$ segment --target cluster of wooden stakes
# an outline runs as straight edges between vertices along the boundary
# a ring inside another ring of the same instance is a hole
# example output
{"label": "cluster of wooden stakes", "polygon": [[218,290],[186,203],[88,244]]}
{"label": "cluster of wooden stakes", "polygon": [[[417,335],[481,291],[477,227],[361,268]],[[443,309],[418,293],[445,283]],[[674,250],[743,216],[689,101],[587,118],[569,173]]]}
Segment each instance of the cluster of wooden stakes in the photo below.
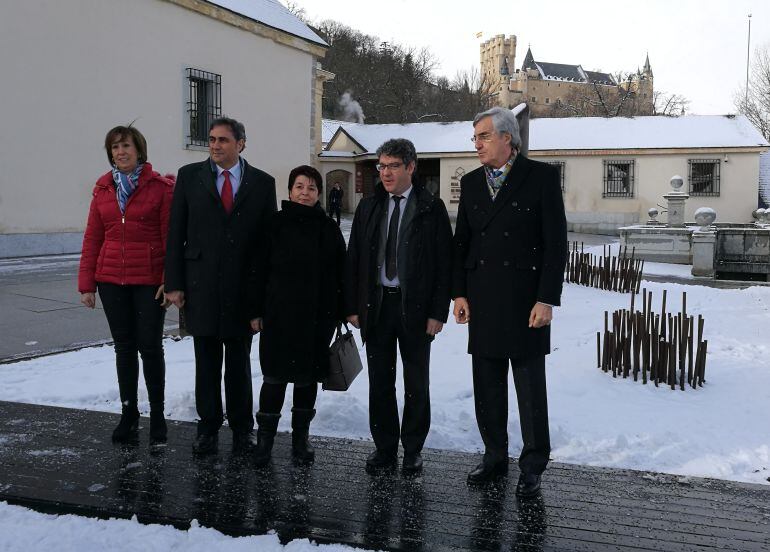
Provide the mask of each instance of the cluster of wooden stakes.
{"label": "cluster of wooden stakes", "polygon": [[604,314],[604,332],[597,332],[597,364],[605,373],[612,372],[613,377],[633,378],[635,382],[641,379],[643,384],[666,385],[675,390],[677,386],[684,391],[688,385],[694,389],[704,384],[708,340],[703,339],[704,318],[699,314],[697,318],[697,329],[694,315],[687,316],[685,291],[682,295],[682,310],[675,314],[666,311],[667,290],[663,291],[662,307],[659,314],[652,311],[652,292],[642,289],[643,306],[642,311],[634,309],[635,294],[631,294],[631,310],[619,309],[612,313],[611,324],[608,310]]}
{"label": "cluster of wooden stakes", "polygon": [[611,246],[605,245],[601,256],[590,253],[585,253],[583,243],[571,242],[565,275],[565,281],[605,290],[638,293],[643,271],[644,261],[640,259],[635,259],[635,251],[633,248],[629,257],[627,247],[620,246],[618,254],[612,255]]}
{"label": "cluster of wooden stakes", "polygon": [[635,299],[641,283],[644,261],[635,257],[635,252],[622,247],[616,255],[612,255],[611,248],[605,245],[602,256],[586,253],[582,243],[572,242],[565,274],[565,281],[606,290],[632,293],[630,309],[620,309],[613,312],[610,319],[610,311],[604,311],[604,332],[597,332],[597,364],[600,369],[617,377],[629,378],[658,386],[662,385],[685,390],[688,386],[696,389],[705,382],[705,370],[708,341],[703,339],[704,318],[687,315],[686,291],[682,295],[682,310],[675,314],[666,311],[667,291],[663,290],[662,306],[659,313],[652,311],[653,294],[642,288],[643,310],[635,310]]}

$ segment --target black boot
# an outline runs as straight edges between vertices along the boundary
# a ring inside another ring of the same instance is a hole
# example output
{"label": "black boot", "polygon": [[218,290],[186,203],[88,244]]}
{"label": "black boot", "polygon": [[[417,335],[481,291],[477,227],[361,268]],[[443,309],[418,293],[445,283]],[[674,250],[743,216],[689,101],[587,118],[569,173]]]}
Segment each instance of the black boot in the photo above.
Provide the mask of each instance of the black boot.
{"label": "black boot", "polygon": [[306,464],[314,461],[315,456],[315,452],[309,441],[309,426],[316,413],[316,409],[308,409],[292,408],[292,450],[294,458],[300,463]]}
{"label": "black boot", "polygon": [[125,442],[135,437],[137,433],[138,429],[139,414],[136,403],[127,403],[123,405],[121,418],[118,424],[113,431],[112,436],[112,440],[115,442]]}
{"label": "black boot", "polygon": [[258,467],[262,467],[268,464],[271,458],[271,454],[279,420],[281,415],[273,413],[256,412],[256,420],[258,425],[257,436],[257,444],[254,457],[255,463]]}
{"label": "black boot", "polygon": [[151,404],[150,423],[150,444],[153,445],[165,443],[167,440],[167,426],[163,410],[163,406],[161,405],[156,406]]}

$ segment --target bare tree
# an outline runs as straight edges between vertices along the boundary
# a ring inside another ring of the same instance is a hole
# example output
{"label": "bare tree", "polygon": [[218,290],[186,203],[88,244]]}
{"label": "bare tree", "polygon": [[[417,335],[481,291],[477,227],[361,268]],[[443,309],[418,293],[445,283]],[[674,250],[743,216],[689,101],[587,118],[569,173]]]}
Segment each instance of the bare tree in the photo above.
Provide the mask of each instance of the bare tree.
{"label": "bare tree", "polygon": [[306,10],[302,7],[296,2],[290,1],[286,1],[286,7],[288,11],[304,23],[309,24]]}
{"label": "bare tree", "polygon": [[653,115],[659,115],[673,117],[685,115],[690,102],[685,96],[673,93],[667,93],[663,91],[653,91]]}
{"label": "bare tree", "polygon": [[574,87],[565,97],[557,100],[548,111],[538,116],[545,117],[579,117],[584,116],[607,117],[624,117],[644,115],[660,115],[677,116],[683,114],[689,102],[684,96],[677,94],[668,94],[664,92],[653,92],[653,97],[649,99],[641,95],[639,88],[638,73],[615,72],[613,76],[617,84],[611,85],[594,82],[587,86]]}
{"label": "bare tree", "polygon": [[755,50],[748,87],[748,94],[744,85],[734,96],[734,104],[738,112],[745,115],[767,140],[770,140],[770,45],[766,44]]}

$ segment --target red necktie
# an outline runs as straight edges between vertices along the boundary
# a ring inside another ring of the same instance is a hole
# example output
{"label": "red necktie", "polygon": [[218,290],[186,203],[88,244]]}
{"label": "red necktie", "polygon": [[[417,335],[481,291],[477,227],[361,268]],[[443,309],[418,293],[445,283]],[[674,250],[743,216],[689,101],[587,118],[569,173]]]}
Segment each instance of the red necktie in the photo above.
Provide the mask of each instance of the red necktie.
{"label": "red necktie", "polygon": [[227,214],[231,213],[233,206],[233,196],[232,185],[230,179],[230,173],[226,169],[223,173],[224,177],[224,181],[221,192],[221,197],[222,203]]}

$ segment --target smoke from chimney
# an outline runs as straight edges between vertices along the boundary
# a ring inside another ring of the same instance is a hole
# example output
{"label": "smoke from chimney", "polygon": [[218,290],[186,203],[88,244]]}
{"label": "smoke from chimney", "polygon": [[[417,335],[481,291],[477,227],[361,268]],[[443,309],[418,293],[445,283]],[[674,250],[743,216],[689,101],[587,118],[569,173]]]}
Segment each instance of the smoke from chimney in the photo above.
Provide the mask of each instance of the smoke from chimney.
{"label": "smoke from chimney", "polygon": [[363,123],[365,118],[362,107],[357,101],[352,98],[350,92],[345,92],[340,98],[339,105],[343,112],[343,120],[350,122]]}

